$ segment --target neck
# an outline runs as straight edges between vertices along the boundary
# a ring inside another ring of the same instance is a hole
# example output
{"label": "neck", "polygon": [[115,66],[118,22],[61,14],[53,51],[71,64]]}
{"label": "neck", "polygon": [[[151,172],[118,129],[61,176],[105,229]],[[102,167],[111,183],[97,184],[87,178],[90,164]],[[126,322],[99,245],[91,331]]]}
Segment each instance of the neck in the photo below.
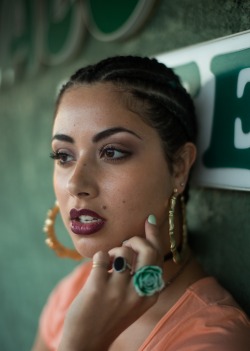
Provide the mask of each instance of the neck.
{"label": "neck", "polygon": [[205,277],[206,275],[200,265],[197,261],[192,254],[191,249],[187,248],[184,259],[180,264],[176,264],[170,260],[164,263],[163,270],[163,275],[166,286],[161,295],[163,295],[162,298],[168,297],[172,303],[176,302],[180,296],[184,293],[189,286],[198,280]]}

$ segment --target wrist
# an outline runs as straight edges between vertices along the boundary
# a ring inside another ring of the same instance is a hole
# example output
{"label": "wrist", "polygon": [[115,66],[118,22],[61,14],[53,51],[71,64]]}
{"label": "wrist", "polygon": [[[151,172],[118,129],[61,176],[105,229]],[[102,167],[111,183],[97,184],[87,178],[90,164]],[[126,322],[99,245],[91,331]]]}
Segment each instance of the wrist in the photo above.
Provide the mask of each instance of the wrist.
{"label": "wrist", "polygon": [[104,351],[108,351],[109,350],[109,346],[97,345],[85,345],[87,344],[81,345],[72,345],[72,343],[68,342],[69,341],[65,342],[62,340],[57,350],[58,351],[96,351],[100,351],[100,350]]}

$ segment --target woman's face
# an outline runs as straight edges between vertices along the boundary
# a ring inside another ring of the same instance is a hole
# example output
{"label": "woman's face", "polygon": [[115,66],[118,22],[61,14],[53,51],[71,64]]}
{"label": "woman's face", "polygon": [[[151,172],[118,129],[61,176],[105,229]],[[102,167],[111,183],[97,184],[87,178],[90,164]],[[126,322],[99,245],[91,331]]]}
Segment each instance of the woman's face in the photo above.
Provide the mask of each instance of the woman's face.
{"label": "woman's face", "polygon": [[53,131],[52,149],[56,158],[54,172],[54,187],[63,220],[76,248],[82,256],[92,257],[94,253],[100,250],[107,251],[114,247],[121,246],[122,242],[133,236],[144,236],[145,221],[150,213],[156,216],[163,243],[168,248],[168,219],[167,215],[168,201],[175,185],[174,178],[171,174],[164,156],[160,138],[155,130],[143,122],[137,114],[127,109],[121,98],[120,93],[110,84],[99,84],[89,85],[73,88],[65,93],[60,103],[56,116]]}

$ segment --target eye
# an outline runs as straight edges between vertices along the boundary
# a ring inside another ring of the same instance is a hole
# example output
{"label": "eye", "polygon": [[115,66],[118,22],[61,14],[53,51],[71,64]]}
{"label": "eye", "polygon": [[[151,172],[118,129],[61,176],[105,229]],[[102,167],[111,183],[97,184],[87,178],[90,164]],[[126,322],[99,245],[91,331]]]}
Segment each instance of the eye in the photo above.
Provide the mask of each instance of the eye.
{"label": "eye", "polygon": [[131,152],[127,151],[128,150],[123,150],[114,146],[104,146],[100,151],[100,157],[105,159],[106,160],[116,161],[121,160],[131,155]]}
{"label": "eye", "polygon": [[51,158],[55,160],[57,160],[60,165],[64,165],[72,161],[73,160],[73,156],[65,152],[61,152],[57,151],[58,152],[52,152],[50,155]]}

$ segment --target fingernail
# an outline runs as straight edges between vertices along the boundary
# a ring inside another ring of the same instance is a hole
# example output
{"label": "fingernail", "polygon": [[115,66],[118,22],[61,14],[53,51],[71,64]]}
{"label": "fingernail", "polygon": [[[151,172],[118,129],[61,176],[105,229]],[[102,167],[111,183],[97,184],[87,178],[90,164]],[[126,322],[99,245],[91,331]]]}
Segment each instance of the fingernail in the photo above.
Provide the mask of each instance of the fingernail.
{"label": "fingernail", "polygon": [[148,216],[148,222],[153,225],[156,225],[157,224],[156,219],[156,217],[152,214]]}

